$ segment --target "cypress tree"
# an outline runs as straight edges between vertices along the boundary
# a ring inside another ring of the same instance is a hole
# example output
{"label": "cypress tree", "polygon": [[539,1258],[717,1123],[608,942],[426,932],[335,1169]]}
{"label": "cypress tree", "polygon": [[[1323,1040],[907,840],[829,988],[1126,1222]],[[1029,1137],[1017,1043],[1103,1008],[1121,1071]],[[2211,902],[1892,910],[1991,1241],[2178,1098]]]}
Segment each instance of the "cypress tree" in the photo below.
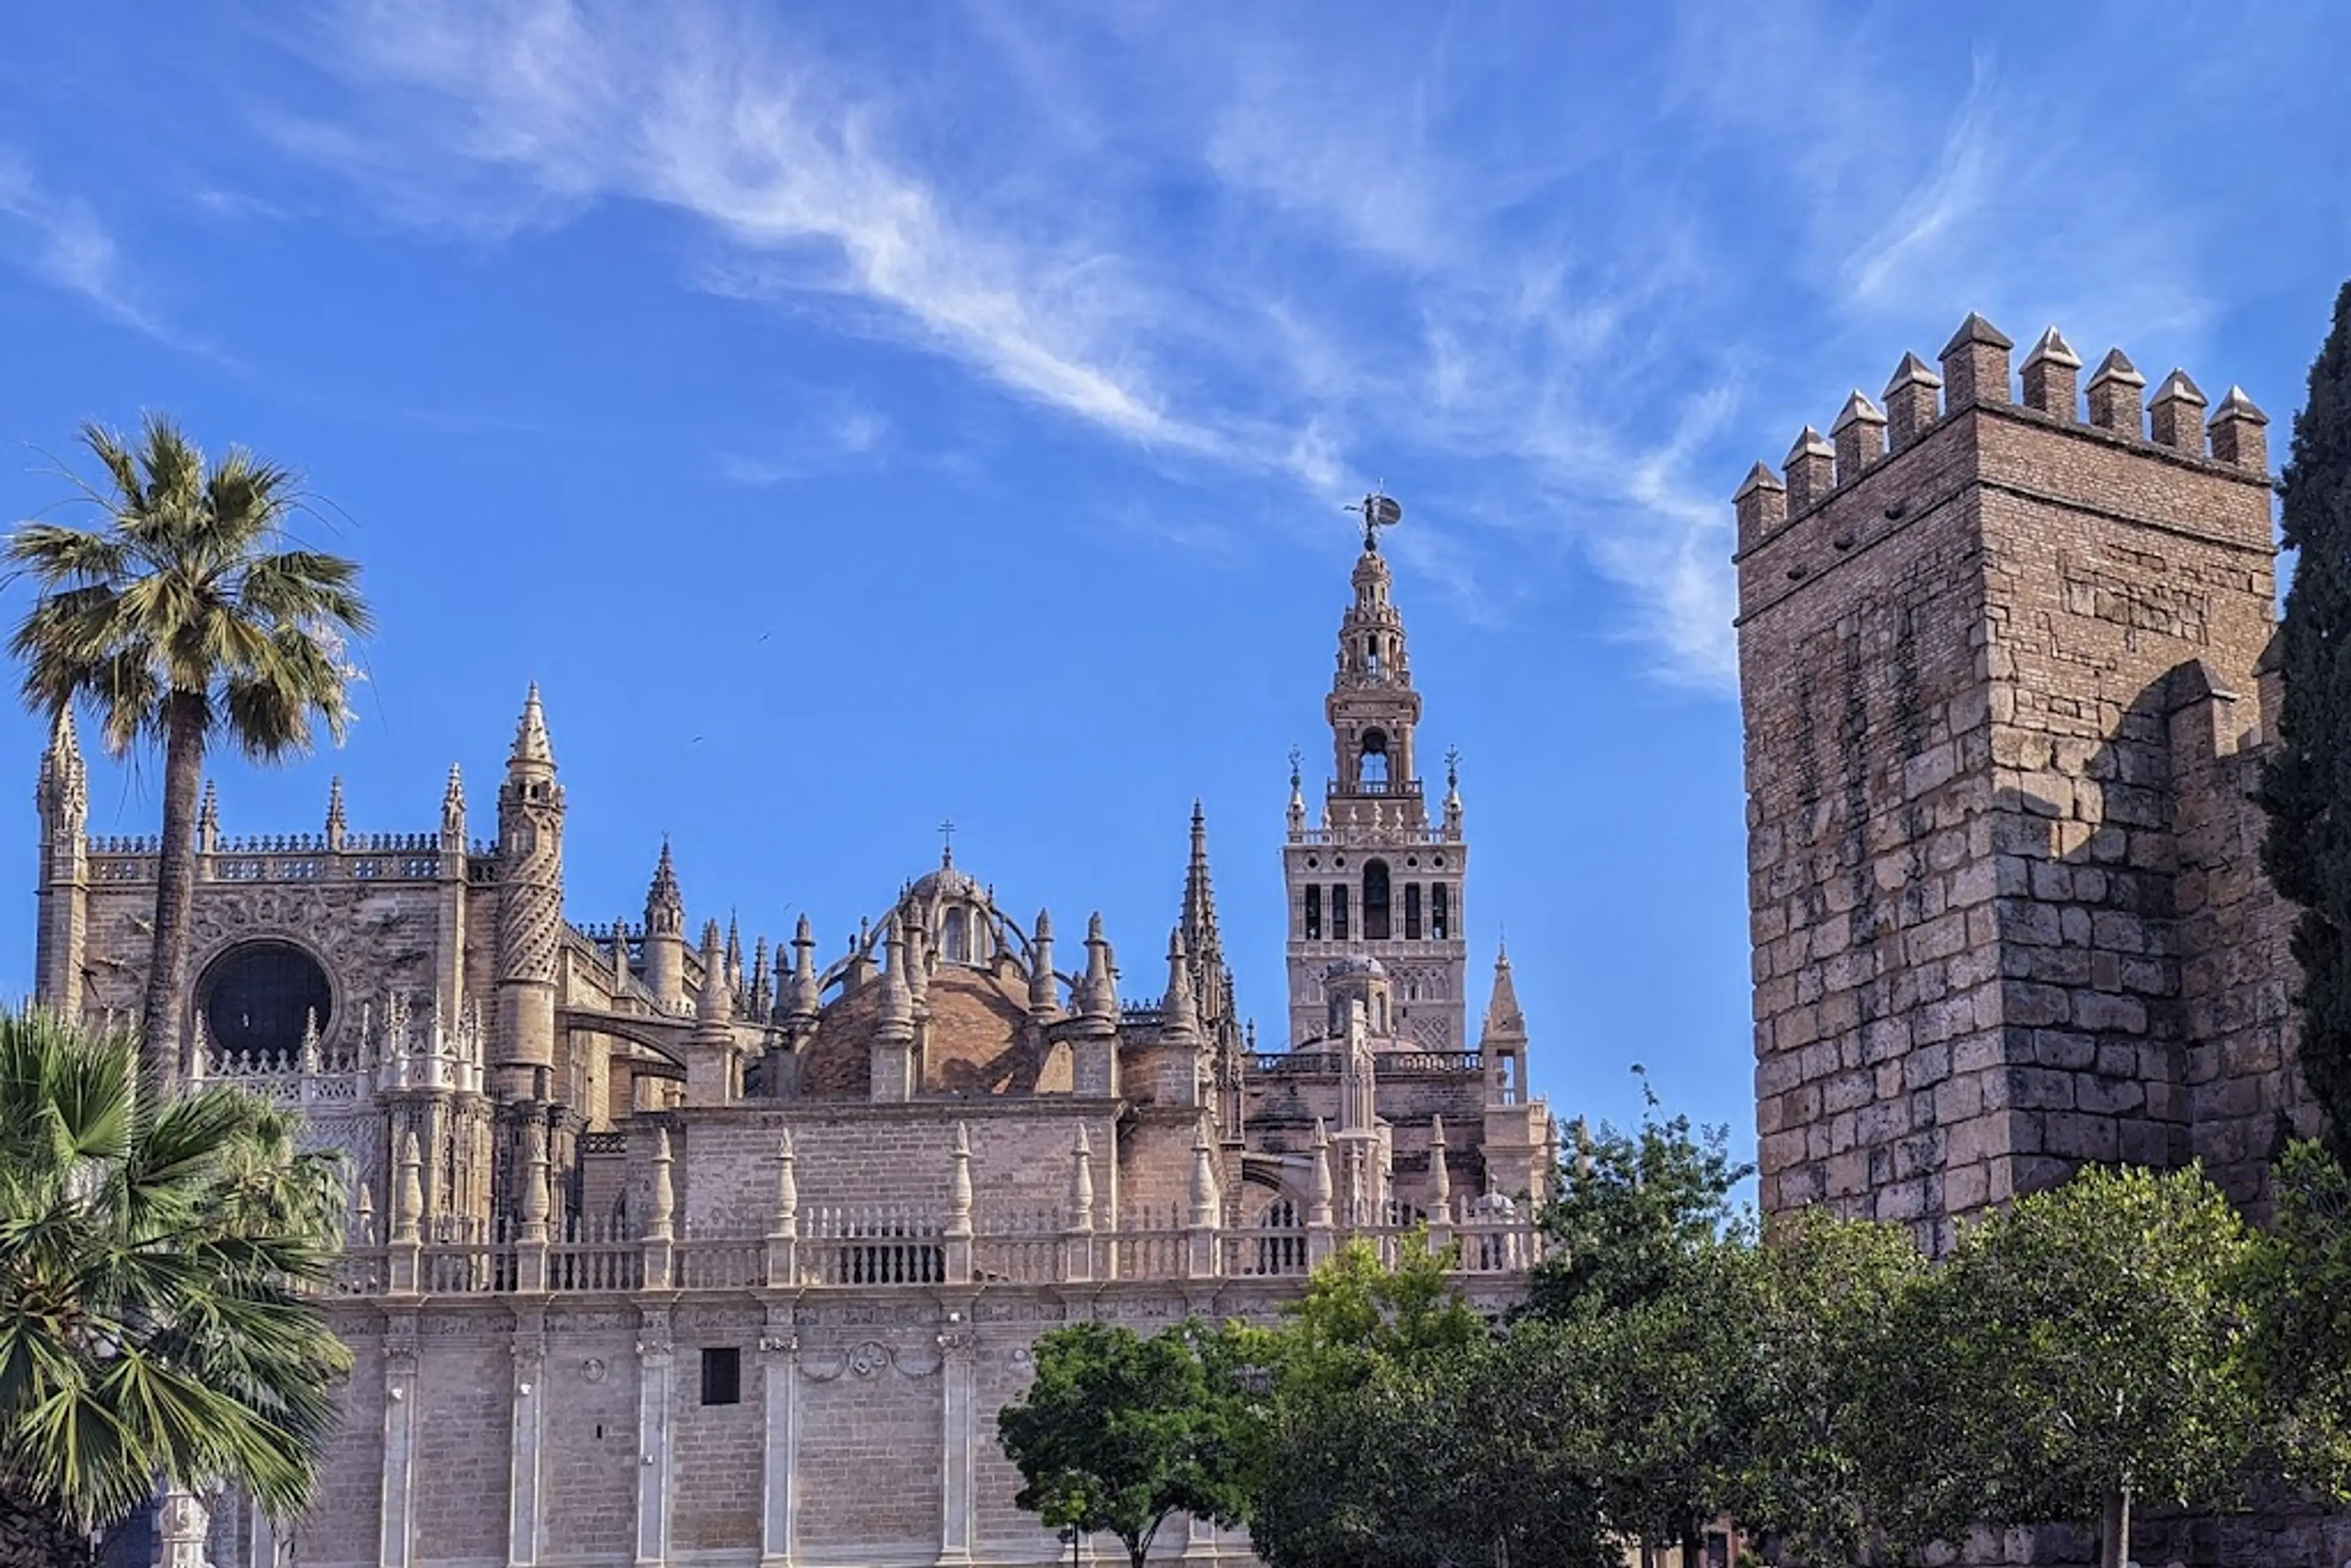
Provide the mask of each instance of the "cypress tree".
{"label": "cypress tree", "polygon": [[2310,372],[2307,403],[2295,419],[2291,458],[2281,483],[2283,543],[2298,555],[2282,622],[2280,653],[2285,696],[2278,721],[2279,747],[2264,769],[2260,800],[2269,818],[2262,862],[2280,893],[2300,907],[2291,946],[2302,971],[2300,1052],[2304,1073],[2328,1121],[2327,1142],[2336,1159],[2351,1169],[2351,283],[2346,284],[2336,301],[2331,331]]}

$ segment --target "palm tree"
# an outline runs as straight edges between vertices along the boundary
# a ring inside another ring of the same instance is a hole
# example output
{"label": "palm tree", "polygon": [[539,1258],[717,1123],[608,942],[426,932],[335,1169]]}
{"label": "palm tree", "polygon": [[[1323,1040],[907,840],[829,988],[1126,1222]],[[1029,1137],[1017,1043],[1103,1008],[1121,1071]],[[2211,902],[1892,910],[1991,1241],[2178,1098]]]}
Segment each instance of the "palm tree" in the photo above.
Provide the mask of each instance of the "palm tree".
{"label": "palm tree", "polygon": [[0,1566],[78,1561],[89,1533],[145,1504],[158,1481],[195,1490],[234,1483],[278,1517],[308,1501],[350,1354],[329,1332],[315,1292],[328,1281],[343,1217],[338,1155],[294,1152],[296,1117],[241,1091],[214,1087],[167,1097],[141,1068],[138,1040],[124,1030],[92,1035],[40,1012],[0,1015]]}
{"label": "palm tree", "polygon": [[234,447],[214,465],[165,416],[149,414],[136,441],[95,424],[85,424],[80,439],[103,470],[103,483],[82,487],[106,520],[96,529],[29,522],[8,537],[5,558],[40,589],[9,645],[23,666],[26,705],[47,715],[82,700],[96,707],[106,748],[119,758],[144,740],[160,740],[163,750],[163,817],[154,923],[141,1031],[150,1061],[170,1083],[179,1074],[195,859],[195,817],[206,750],[222,738],[260,761],[308,752],[318,723],[340,744],[351,716],[345,637],[369,632],[373,617],[358,591],[356,562],[294,546],[285,528],[300,499],[295,473]]}

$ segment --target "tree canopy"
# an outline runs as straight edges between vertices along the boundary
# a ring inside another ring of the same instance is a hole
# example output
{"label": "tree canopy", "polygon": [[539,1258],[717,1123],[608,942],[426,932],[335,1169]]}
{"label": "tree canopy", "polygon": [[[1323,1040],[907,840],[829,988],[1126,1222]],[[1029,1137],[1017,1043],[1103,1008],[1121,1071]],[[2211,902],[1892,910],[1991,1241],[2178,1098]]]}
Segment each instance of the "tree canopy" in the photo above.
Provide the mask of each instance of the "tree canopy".
{"label": "tree canopy", "polygon": [[1218,1360],[1214,1332],[1193,1320],[1145,1338],[1123,1326],[1085,1320],[1051,1331],[1035,1344],[1035,1381],[1024,1396],[998,1412],[998,1438],[1025,1482],[1015,1501],[1050,1528],[1109,1533],[1120,1541],[1139,1568],[1165,1518],[1177,1511],[1237,1524],[1245,1508],[1240,1481],[1247,1416],[1239,1386]]}
{"label": "tree canopy", "polygon": [[340,742],[351,717],[347,640],[372,628],[352,560],[294,545],[286,528],[301,498],[295,473],[234,446],[214,464],[167,417],[149,414],[136,438],[88,423],[80,434],[102,477],[81,487],[102,527],[26,522],[7,538],[6,560],[39,591],[11,639],[27,706],[46,715],[81,702],[95,707],[104,745],[117,756],[152,740],[163,748],[163,809],[155,919],[141,1030],[153,1065],[168,1079],[178,1072],[194,870],[194,821],[204,754],[219,739],[262,761],[308,750],[319,726]]}
{"label": "tree canopy", "polygon": [[294,1152],[295,1117],[242,1092],[218,1087],[167,1101],[140,1071],[135,1040],[120,1032],[89,1036],[37,1012],[0,1016],[0,1542],[38,1542],[16,1561],[72,1562],[76,1539],[146,1502],[158,1479],[199,1491],[227,1480],[281,1517],[307,1503],[333,1414],[332,1387],[350,1368],[312,1292],[326,1284],[343,1212],[335,1156]]}
{"label": "tree canopy", "polygon": [[2343,803],[2351,800],[2351,282],[2337,297],[2331,329],[2309,373],[2307,402],[2294,421],[2292,454],[2281,481],[2283,542],[2296,557],[2278,637],[2284,700],[2276,720],[2279,745],[2265,765],[2260,797],[2269,819],[2262,862],[2280,894],[2301,908],[2291,939],[2302,982],[2296,998],[2302,1026],[2298,1051],[2304,1074],[2329,1121],[2328,1140],[2337,1160],[2351,1167],[2351,815]]}

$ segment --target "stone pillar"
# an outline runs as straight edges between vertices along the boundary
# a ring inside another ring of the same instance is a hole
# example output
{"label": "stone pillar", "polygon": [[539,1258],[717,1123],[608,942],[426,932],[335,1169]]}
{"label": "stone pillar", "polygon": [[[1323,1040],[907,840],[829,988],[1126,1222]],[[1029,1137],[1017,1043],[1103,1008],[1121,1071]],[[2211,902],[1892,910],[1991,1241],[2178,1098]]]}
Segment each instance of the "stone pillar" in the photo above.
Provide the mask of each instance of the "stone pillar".
{"label": "stone pillar", "polygon": [[667,1127],[657,1127],[653,1166],[652,1211],[643,1240],[643,1285],[646,1290],[666,1290],[672,1287],[674,1192],[672,1175],[673,1155]]}
{"label": "stone pillar", "polygon": [[639,1448],[636,1562],[643,1568],[657,1568],[667,1562],[669,1529],[667,1506],[671,1446],[667,1433],[674,1356],[667,1307],[643,1307],[637,1345],[640,1371]]}
{"label": "stone pillar", "polygon": [[1334,1185],[1331,1167],[1329,1136],[1323,1120],[1317,1117],[1313,1131],[1310,1201],[1306,1219],[1309,1267],[1319,1267],[1334,1251]]}
{"label": "stone pillar", "polygon": [[762,1483],[761,1568],[790,1568],[796,1546],[797,1385],[799,1376],[799,1341],[790,1325],[791,1307],[787,1303],[770,1307],[767,1327],[758,1343],[763,1358],[764,1441]]}
{"label": "stone pillar", "polygon": [[1064,1242],[1063,1281],[1081,1284],[1094,1280],[1093,1257],[1095,1196],[1092,1167],[1092,1153],[1087,1131],[1081,1123],[1076,1133]]}
{"label": "stone pillar", "polygon": [[508,1561],[512,1568],[538,1564],[540,1524],[543,1512],[541,1492],[544,1406],[545,1322],[542,1309],[517,1309],[513,1357],[514,1396],[510,1450]]}
{"label": "stone pillar", "polygon": [[957,1123],[954,1132],[950,1209],[944,1233],[946,1280],[951,1283],[969,1283],[973,1274],[973,1190],[971,1174],[971,1155],[966,1124]]}
{"label": "stone pillar", "polygon": [[777,1207],[767,1239],[766,1279],[768,1287],[781,1290],[798,1285],[797,1247],[799,1226],[799,1197],[796,1171],[796,1153],[789,1128],[782,1134],[778,1159],[778,1170]]}
{"label": "stone pillar", "polygon": [[396,1312],[388,1315],[383,1345],[384,1406],[379,1562],[385,1568],[409,1568],[413,1538],[413,1482],[417,1383],[416,1317],[413,1312]]}
{"label": "stone pillar", "polygon": [[413,1295],[419,1291],[421,1254],[420,1223],[423,1199],[419,1146],[413,1130],[402,1133],[395,1179],[392,1222],[388,1250],[388,1294]]}
{"label": "stone pillar", "polygon": [[943,1428],[941,1564],[970,1562],[977,1535],[975,1368],[967,1308],[948,1312],[947,1323],[937,1340],[942,1358]]}
{"label": "stone pillar", "polygon": [[1219,1273],[1221,1241],[1221,1197],[1207,1118],[1204,1113],[1196,1124],[1187,1233],[1187,1276],[1196,1279],[1211,1278]]}

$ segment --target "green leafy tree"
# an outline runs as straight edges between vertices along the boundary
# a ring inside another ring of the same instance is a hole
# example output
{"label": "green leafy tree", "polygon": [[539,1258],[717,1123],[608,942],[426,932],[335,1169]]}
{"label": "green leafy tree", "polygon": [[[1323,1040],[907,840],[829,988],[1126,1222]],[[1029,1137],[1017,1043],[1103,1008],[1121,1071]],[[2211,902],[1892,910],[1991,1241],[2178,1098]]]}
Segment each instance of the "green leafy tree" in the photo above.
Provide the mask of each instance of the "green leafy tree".
{"label": "green leafy tree", "polygon": [[1923,1514],[1946,1521],[1973,1517],[2001,1526],[2062,1520],[2099,1527],[2105,1568],[2128,1562],[2131,1510],[2141,1498],[2200,1508],[2226,1505],[2251,1450],[2259,1414],[2242,1284],[2255,1242],[2244,1220],[2197,1168],[2171,1173],[2088,1167],[2062,1186],[2031,1196],[1963,1231],[1951,1259],[1935,1274],[1932,1329],[1917,1350],[1919,1406],[1932,1414],[1944,1459],[1923,1469],[1915,1484],[1944,1495],[1921,1501]]}
{"label": "green leafy tree", "polygon": [[1648,1111],[1637,1131],[1582,1130],[1541,1216],[1550,1248],[1531,1280],[1530,1310],[1573,1348],[1562,1352],[1584,1367],[1599,1407],[1587,1414],[1591,1459],[1604,1510],[1614,1528],[1651,1555],[1655,1547],[1675,1543],[1693,1561],[1706,1525],[1724,1510],[1747,1467],[1755,1428],[1752,1375],[1754,1315],[1747,1301],[1754,1237],[1730,1196],[1752,1168],[1731,1159],[1722,1128],[1695,1129],[1687,1117],[1662,1118],[1655,1094],[1647,1094]]}
{"label": "green leafy tree", "polygon": [[141,1073],[137,1043],[126,1033],[89,1036],[44,1014],[0,1015],[0,1565],[78,1563],[89,1530],[117,1521],[151,1498],[157,1479],[199,1490],[223,1480],[241,1487],[275,1515],[290,1515],[308,1500],[334,1409],[331,1390],[351,1365],[311,1293],[327,1282],[343,1210],[334,1156],[294,1152],[295,1118],[243,1092],[216,1088],[167,1100]]}
{"label": "green leafy tree", "polygon": [[1735,1512],[1750,1525],[1774,1531],[1805,1562],[1901,1561],[1953,1524],[1916,1516],[1912,1500],[1920,1467],[1934,1465],[1933,1413],[1922,1406],[1909,1373],[1920,1353],[1917,1307],[1930,1281],[1926,1260],[1907,1226],[1836,1218],[1816,1208],[1791,1216],[1751,1257],[1752,1287],[1744,1299],[1754,1316],[1753,1437]]}
{"label": "green leafy tree", "polygon": [[1015,1501],[1050,1527],[1114,1535],[1139,1568],[1166,1516],[1180,1511],[1233,1525],[1242,1518],[1247,1404],[1221,1359],[1213,1333],[1194,1320],[1146,1338],[1123,1327],[1087,1320],[1047,1333],[1035,1345],[1035,1380],[1024,1396],[998,1412],[999,1440],[1025,1482]]}
{"label": "green leafy tree", "polygon": [[2280,632],[2284,698],[2278,722],[2279,747],[2265,766],[2260,798],[2269,819],[2262,862],[2279,892],[2300,907],[2291,944],[2302,977],[2300,1058],[2305,1077],[2329,1121],[2328,1140],[2337,1160],[2351,1167],[2351,814],[2343,805],[2351,800],[2351,283],[2337,297],[2331,331],[2310,371],[2307,402],[2295,421],[2291,455],[2281,483],[2283,543],[2297,554]]}
{"label": "green leafy tree", "polygon": [[168,1082],[178,1075],[195,861],[195,817],[206,750],[224,740],[260,761],[308,751],[319,724],[340,742],[351,716],[345,639],[371,628],[353,561],[293,545],[286,527],[300,498],[294,473],[235,447],[214,464],[168,419],[151,414],[135,440],[90,423],[80,436],[103,475],[83,489],[105,521],[94,529],[42,522],[23,524],[7,539],[6,559],[39,591],[11,641],[28,706],[46,714],[81,701],[96,708],[105,747],[118,757],[146,742],[160,742],[163,758],[162,846],[141,1033],[151,1061]]}
{"label": "green leafy tree", "polygon": [[2256,1316],[2252,1355],[2269,1412],[2280,1473],[2339,1506],[2351,1500],[2351,1176],[2315,1142],[2301,1141],[2289,1145],[2275,1167],[2277,1210],[2273,1231],[2258,1242],[2247,1287]]}
{"label": "green leafy tree", "polygon": [[1278,1568],[1353,1568],[1366,1562],[1412,1568],[1475,1563],[1525,1568],[1614,1568],[1621,1554],[1606,1536],[1591,1478],[1579,1378],[1562,1376],[1560,1346],[1535,1334],[1502,1339],[1464,1301],[1449,1271],[1451,1258],[1416,1235],[1405,1239],[1391,1264],[1361,1240],[1344,1247],[1320,1269],[1278,1329],[1233,1328],[1237,1362],[1259,1368],[1264,1394],[1250,1486],[1249,1525],[1258,1553]]}
{"label": "green leafy tree", "polygon": [[1678,1291],[1698,1289],[1710,1244],[1733,1231],[1739,1220],[1730,1196],[1753,1168],[1730,1158],[1722,1127],[1695,1128],[1685,1115],[1664,1120],[1644,1079],[1648,1111],[1639,1129],[1625,1134],[1604,1123],[1595,1135],[1576,1124],[1576,1143],[1540,1217],[1550,1245],[1531,1282],[1533,1310],[1553,1319],[1573,1307],[1606,1311]]}

